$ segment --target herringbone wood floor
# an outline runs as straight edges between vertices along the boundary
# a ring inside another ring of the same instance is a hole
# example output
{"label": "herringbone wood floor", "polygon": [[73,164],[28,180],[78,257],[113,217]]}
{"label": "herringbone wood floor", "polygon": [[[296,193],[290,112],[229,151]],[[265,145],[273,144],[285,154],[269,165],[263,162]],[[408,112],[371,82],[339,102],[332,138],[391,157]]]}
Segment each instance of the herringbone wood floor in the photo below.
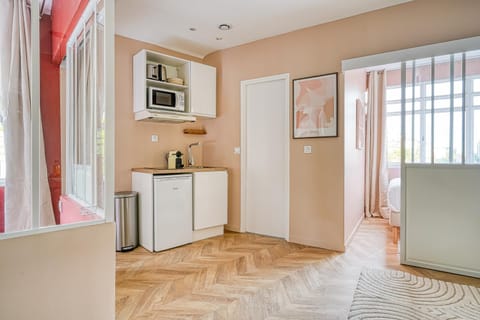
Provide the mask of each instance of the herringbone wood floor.
{"label": "herringbone wood floor", "polygon": [[153,255],[140,247],[129,253],[117,253],[116,304],[116,319],[346,319],[360,270],[365,267],[397,269],[428,277],[480,286],[480,279],[476,279],[423,269],[400,266],[397,246],[393,245],[391,233],[385,220],[370,219],[363,222],[345,254],[289,243],[279,239],[249,234],[227,233],[223,236],[208,239]]}

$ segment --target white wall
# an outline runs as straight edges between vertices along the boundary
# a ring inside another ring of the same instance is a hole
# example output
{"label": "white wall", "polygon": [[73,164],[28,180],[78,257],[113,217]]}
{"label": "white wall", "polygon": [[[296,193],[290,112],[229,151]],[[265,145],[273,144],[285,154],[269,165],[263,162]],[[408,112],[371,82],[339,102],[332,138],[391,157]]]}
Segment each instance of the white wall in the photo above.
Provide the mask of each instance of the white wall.
{"label": "white wall", "polygon": [[352,70],[344,73],[345,88],[344,103],[344,149],[344,163],[345,167],[344,180],[344,240],[346,245],[364,216],[364,177],[365,149],[356,149],[356,100],[361,99],[364,103],[364,94],[366,87],[366,73],[362,70]]}
{"label": "white wall", "polygon": [[115,229],[113,223],[109,223],[4,240],[0,241],[0,319],[31,320],[53,320],[57,319],[80,320],[113,320],[115,316]]}

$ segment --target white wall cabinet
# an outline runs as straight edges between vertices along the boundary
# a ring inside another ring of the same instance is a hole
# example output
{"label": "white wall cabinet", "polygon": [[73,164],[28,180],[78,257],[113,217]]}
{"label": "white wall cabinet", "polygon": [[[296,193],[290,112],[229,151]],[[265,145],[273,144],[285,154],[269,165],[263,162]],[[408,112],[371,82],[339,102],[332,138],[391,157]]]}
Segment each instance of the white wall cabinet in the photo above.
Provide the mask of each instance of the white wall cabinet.
{"label": "white wall cabinet", "polygon": [[190,64],[190,113],[195,116],[212,118],[216,118],[216,68],[210,66],[191,61]]}
{"label": "white wall cabinet", "polygon": [[[148,50],[140,50],[133,58],[133,82],[134,102],[133,109],[136,120],[144,120],[175,122],[196,121],[195,116],[201,117],[212,118],[216,118],[216,68],[214,67]],[[178,112],[166,110],[153,110],[148,108],[148,99],[147,92],[149,87],[161,88],[171,90],[184,92],[185,98],[185,112]],[[185,81],[182,85],[159,80],[147,79],[147,64],[160,64],[166,68],[166,78],[180,78]]]}
{"label": "white wall cabinet", "polygon": [[[142,50],[133,56],[133,80],[134,102],[133,111],[138,112],[147,109],[148,102],[147,95],[147,91],[148,87],[152,87],[184,92],[185,94],[186,103],[188,104],[188,97],[190,61],[185,60],[161,54],[147,50]],[[166,76],[169,78],[180,78],[184,80],[184,84],[182,85],[147,78],[147,64],[160,64],[168,67],[166,71]]]}
{"label": "white wall cabinet", "polygon": [[195,172],[193,175],[194,225],[194,230],[199,230],[227,224],[228,180],[227,171],[213,171],[211,172]]}

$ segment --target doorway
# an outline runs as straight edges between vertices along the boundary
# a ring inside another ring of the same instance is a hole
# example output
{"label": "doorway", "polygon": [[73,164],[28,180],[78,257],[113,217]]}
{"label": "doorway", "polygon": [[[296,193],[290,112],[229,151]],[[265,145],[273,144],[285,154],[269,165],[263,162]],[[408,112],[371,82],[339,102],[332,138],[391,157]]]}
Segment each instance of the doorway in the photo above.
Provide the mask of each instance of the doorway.
{"label": "doorway", "polygon": [[283,74],[268,77],[241,81],[241,148],[242,152],[241,163],[241,231],[283,238],[288,240],[289,232],[289,104],[289,74]]}
{"label": "doorway", "polygon": [[[366,196],[365,206],[372,213],[385,211],[395,232],[394,239],[398,238],[398,228],[401,227],[400,248],[401,263],[421,267],[478,277],[480,273],[480,259],[473,259],[471,253],[476,239],[480,239],[475,226],[479,225],[479,208],[478,195],[480,171],[480,135],[475,128],[480,127],[480,99],[474,99],[480,96],[480,50],[465,51],[461,45],[455,50],[450,42],[446,47],[448,54],[438,55],[438,44],[431,57],[423,58],[424,52],[416,59],[369,67],[367,133],[368,142],[368,127],[379,128],[377,134],[371,134],[371,149],[366,145],[366,157],[372,154],[370,165],[366,160],[366,191],[369,185],[368,169],[375,166],[370,185],[371,196],[375,191],[381,197],[371,197],[372,201]],[[466,248],[462,251],[452,250],[452,246]],[[348,69],[346,74],[357,71]],[[399,61],[405,56],[399,53]],[[369,94],[376,91],[382,94]]]}

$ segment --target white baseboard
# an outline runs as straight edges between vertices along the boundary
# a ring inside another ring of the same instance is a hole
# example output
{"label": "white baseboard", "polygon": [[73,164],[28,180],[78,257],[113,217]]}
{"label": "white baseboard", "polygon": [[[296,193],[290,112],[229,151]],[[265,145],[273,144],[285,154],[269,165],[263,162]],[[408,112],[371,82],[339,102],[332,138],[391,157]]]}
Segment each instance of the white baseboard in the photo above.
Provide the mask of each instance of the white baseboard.
{"label": "white baseboard", "polygon": [[212,228],[207,228],[199,230],[194,230],[193,233],[193,241],[197,241],[216,236],[223,235],[224,233],[224,227],[225,226],[221,225],[220,226],[210,227]]}
{"label": "white baseboard", "polygon": [[352,233],[347,237],[344,246],[347,247],[349,245],[362,222],[363,222],[364,218],[364,217],[363,213],[362,215],[358,221],[353,229]]}

